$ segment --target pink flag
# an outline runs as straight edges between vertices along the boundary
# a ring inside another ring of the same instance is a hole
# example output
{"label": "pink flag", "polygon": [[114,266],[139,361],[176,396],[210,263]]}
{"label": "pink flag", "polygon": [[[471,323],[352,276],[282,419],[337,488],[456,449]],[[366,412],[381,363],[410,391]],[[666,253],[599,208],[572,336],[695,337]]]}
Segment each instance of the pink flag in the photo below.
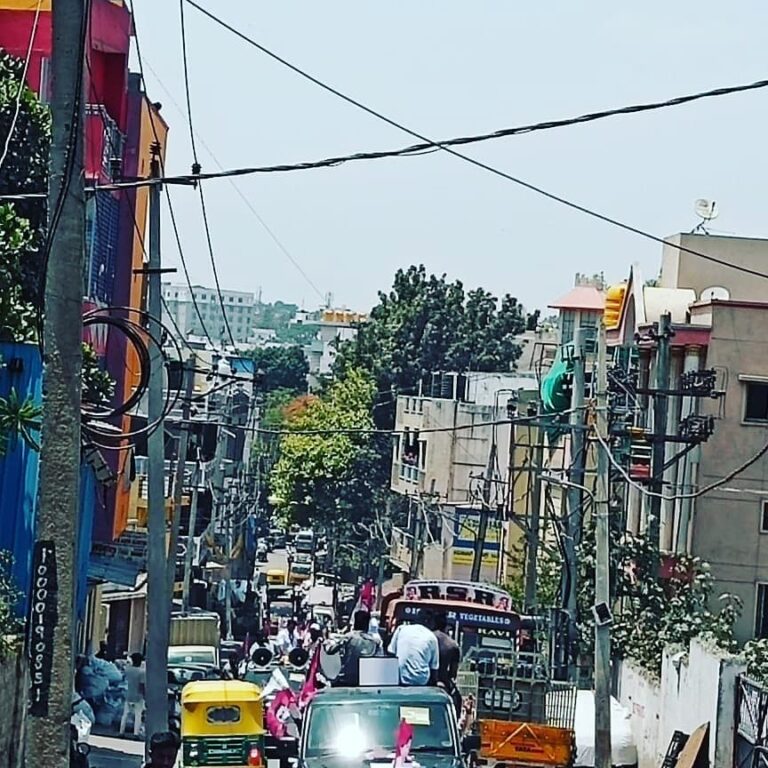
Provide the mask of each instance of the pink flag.
{"label": "pink flag", "polygon": [[318,684],[317,678],[319,669],[321,645],[318,644],[312,657],[306,679],[299,694],[298,701],[299,708],[302,709],[307,706],[314,696],[317,690]]}
{"label": "pink flag", "polygon": [[360,601],[363,607],[370,613],[373,608],[375,600],[375,590],[373,581],[369,579],[365,582],[361,588]]}
{"label": "pink flag", "polygon": [[367,580],[361,587],[359,592],[357,601],[353,610],[352,615],[353,615],[359,611],[364,611],[370,613],[373,609],[375,602],[375,588],[372,580]]}
{"label": "pink flag", "polygon": [[287,727],[287,723],[290,718],[290,708],[296,701],[294,692],[289,689],[283,689],[278,692],[270,704],[265,717],[265,724],[269,732],[273,737],[278,739],[283,737],[286,733]]}
{"label": "pink flag", "polygon": [[409,757],[411,747],[413,739],[413,726],[401,719],[396,736],[395,755],[393,768],[403,768]]}

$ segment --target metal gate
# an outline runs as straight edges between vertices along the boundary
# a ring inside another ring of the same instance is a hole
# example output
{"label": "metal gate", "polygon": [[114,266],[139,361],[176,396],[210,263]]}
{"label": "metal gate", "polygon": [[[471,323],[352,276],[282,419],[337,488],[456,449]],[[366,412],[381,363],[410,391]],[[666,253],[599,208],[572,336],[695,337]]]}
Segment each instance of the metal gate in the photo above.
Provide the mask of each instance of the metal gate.
{"label": "metal gate", "polygon": [[768,768],[768,689],[741,675],[737,680],[735,723],[734,768]]}

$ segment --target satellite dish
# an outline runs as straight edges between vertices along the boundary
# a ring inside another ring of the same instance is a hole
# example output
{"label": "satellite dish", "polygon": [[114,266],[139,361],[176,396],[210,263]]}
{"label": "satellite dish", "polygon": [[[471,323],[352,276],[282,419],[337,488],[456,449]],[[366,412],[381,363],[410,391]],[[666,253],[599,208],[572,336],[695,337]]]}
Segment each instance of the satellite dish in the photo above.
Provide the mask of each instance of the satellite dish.
{"label": "satellite dish", "polygon": [[710,221],[716,218],[718,214],[716,207],[716,202],[705,199],[697,199],[694,208],[696,214],[704,221]]}
{"label": "satellite dish", "polygon": [[730,299],[730,293],[726,288],[719,286],[712,286],[703,290],[700,296],[700,301],[705,303],[715,300],[719,300],[726,301]]}

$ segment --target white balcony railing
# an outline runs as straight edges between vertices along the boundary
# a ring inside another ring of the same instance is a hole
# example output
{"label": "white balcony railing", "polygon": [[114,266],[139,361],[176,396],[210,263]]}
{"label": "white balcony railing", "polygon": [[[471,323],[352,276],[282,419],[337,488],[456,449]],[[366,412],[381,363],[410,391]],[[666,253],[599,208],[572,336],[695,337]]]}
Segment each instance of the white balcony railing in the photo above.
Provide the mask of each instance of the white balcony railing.
{"label": "white balcony railing", "polygon": [[417,465],[405,464],[401,463],[399,466],[399,478],[406,482],[417,484],[420,482],[423,472]]}

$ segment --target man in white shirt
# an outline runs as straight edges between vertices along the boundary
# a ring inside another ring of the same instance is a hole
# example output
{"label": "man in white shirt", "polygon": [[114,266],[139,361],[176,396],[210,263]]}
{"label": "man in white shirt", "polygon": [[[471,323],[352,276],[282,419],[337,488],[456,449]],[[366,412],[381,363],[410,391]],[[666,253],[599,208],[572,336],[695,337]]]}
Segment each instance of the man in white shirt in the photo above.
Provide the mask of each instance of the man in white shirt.
{"label": "man in white shirt", "polygon": [[145,683],[145,671],[142,654],[134,653],[131,657],[131,664],[125,668],[125,675],[127,688],[123,714],[121,719],[120,730],[121,735],[125,733],[129,713],[133,714],[134,735],[139,736],[142,723],[142,718],[145,707],[144,695]]}
{"label": "man in white shirt", "polygon": [[423,609],[418,614],[414,624],[398,626],[393,635],[387,651],[398,658],[400,685],[421,686],[436,684],[439,665],[439,648],[437,639],[432,630],[432,618],[429,612]]}

